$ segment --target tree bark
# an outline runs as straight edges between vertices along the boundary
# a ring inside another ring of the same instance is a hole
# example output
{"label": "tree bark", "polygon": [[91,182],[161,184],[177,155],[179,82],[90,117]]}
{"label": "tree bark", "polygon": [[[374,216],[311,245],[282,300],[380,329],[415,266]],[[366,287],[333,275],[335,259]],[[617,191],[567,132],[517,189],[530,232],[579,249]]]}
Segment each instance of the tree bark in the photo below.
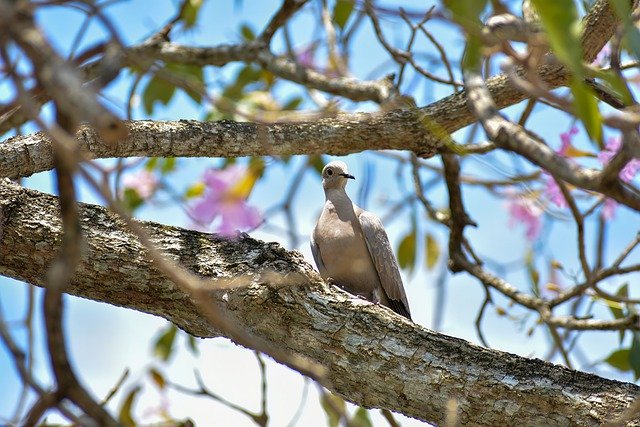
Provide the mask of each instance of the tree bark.
{"label": "tree bark", "polygon": [[[211,297],[224,306],[240,325],[260,337],[324,366],[333,390],[350,401],[365,407],[385,408],[432,423],[443,423],[448,401],[452,399],[458,403],[460,423],[472,425],[598,425],[620,414],[640,393],[640,387],[564,368],[546,362],[479,347],[462,340],[433,332],[396,315],[386,308],[363,301],[324,284],[299,253],[286,251],[276,243],[264,243],[244,235],[235,240],[227,240],[208,234],[148,222],[143,224],[157,246],[171,258],[203,277],[220,278],[240,278],[224,289],[212,288]],[[218,333],[197,310],[188,296],[158,272],[145,256],[146,251],[120,220],[103,207],[82,204],[80,210],[85,242],[82,261],[68,289],[69,294],[164,317],[189,333],[201,337],[216,337]],[[61,243],[61,227],[57,198],[18,186],[5,179],[0,181],[0,274],[44,287],[46,270],[55,258]]]}
{"label": "tree bark", "polygon": [[[448,135],[476,121],[467,106],[467,93],[463,90],[419,109],[390,111],[385,113],[371,113],[342,114],[336,117],[297,123],[281,123],[261,125],[255,123],[178,121],[172,122],[138,121],[129,123],[130,136],[116,144],[107,144],[99,138],[93,130],[85,128],[78,133],[79,144],[94,158],[144,156],[191,157],[195,156],[228,157],[255,155],[330,154],[341,155],[368,150],[393,149],[413,151],[425,158],[434,155]],[[0,176],[14,178],[26,176],[53,168],[51,141],[42,132],[13,138],[0,145]],[[234,60],[252,60],[252,49],[244,49],[235,57],[232,48],[194,48],[169,44],[171,46],[146,45],[136,48],[135,54],[184,64],[221,65]],[[582,41],[585,61],[590,63],[610,38],[619,22],[607,0],[598,0],[583,19]],[[501,109],[527,99],[528,95],[513,86],[506,75],[500,74],[487,80],[486,85],[497,108]],[[551,88],[567,85],[570,76],[562,65],[546,65],[539,68],[539,76]],[[629,0],[634,8],[638,0]],[[225,52],[224,60],[220,60],[221,51]]]}

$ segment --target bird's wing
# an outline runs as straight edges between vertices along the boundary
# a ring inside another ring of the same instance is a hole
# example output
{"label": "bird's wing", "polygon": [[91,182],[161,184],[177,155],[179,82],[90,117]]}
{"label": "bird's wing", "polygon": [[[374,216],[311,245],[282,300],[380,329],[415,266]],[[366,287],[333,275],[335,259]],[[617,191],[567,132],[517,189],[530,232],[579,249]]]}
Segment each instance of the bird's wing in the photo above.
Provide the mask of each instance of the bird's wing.
{"label": "bird's wing", "polygon": [[378,274],[382,287],[390,302],[390,307],[396,312],[410,319],[410,314],[409,305],[403,285],[397,261],[391,247],[389,240],[382,223],[378,217],[366,211],[361,211],[358,217],[367,247]]}
{"label": "bird's wing", "polygon": [[321,276],[325,278],[327,277],[326,268],[322,259],[319,247],[315,242],[314,238],[315,230],[311,234],[310,240],[310,244],[313,257],[319,272]]}

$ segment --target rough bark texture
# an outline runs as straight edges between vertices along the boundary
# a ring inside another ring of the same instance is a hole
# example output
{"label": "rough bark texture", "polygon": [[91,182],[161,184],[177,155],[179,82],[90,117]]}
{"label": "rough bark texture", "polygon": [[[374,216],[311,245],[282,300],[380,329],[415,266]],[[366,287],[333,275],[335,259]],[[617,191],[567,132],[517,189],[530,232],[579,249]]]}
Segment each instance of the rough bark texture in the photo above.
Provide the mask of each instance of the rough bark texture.
{"label": "rough bark texture", "polygon": [[[426,421],[442,423],[448,399],[458,400],[461,423],[476,425],[598,425],[620,413],[640,392],[640,387],[570,370],[548,363],[479,347],[462,340],[435,333],[412,323],[386,309],[349,296],[322,283],[300,254],[286,251],[274,243],[264,243],[245,236],[235,241],[223,240],[210,235],[152,223],[144,223],[157,246],[173,258],[204,277],[245,277],[246,285],[212,292],[211,296],[223,304],[243,327],[268,340],[326,366],[334,391],[362,406],[387,408]],[[86,241],[82,263],[68,291],[74,295],[162,316],[196,336],[209,337],[218,335],[214,328],[196,311],[193,303],[182,291],[161,275],[145,257],[145,251],[120,221],[102,207],[82,204],[81,215]],[[0,274],[43,286],[46,269],[55,257],[61,241],[61,228],[56,197],[22,188],[6,180],[0,180]]]}
{"label": "rough bark texture", "polygon": [[[299,123],[272,124],[261,126],[254,123],[239,123],[228,121],[205,123],[194,121],[160,122],[133,122],[129,124],[130,136],[117,144],[105,144],[91,129],[84,129],[78,135],[80,145],[94,158],[140,156],[187,156],[230,157],[248,155],[283,155],[324,153],[339,155],[368,150],[391,149],[410,150],[425,157],[433,155],[442,144],[443,137],[477,120],[467,107],[467,95],[464,90],[419,109],[411,110],[396,110],[384,113],[366,114],[345,114],[338,117]],[[51,143],[43,133],[38,133],[22,137],[17,137],[0,144],[0,176],[14,178],[26,176],[52,168],[52,156]],[[143,45],[137,54],[182,63],[221,65],[234,60],[251,61],[258,48],[221,47],[217,49],[195,48],[171,45]],[[582,39],[585,62],[591,62],[614,32],[619,21],[611,10],[607,0],[598,0],[584,18]],[[500,74],[487,80],[486,85],[497,108],[501,109],[526,99],[528,95],[513,87],[506,75]],[[569,78],[566,69],[560,65],[547,65],[538,69],[540,77],[551,88],[567,85]],[[629,0],[634,8],[638,0]]]}
{"label": "rough bark texture", "polygon": [[[173,157],[234,157],[254,155],[276,155],[319,154],[342,155],[369,150],[395,149],[412,151],[423,157],[432,157],[442,145],[446,136],[477,120],[469,111],[465,92],[459,92],[422,109],[406,110],[395,110],[383,113],[357,113],[305,122],[261,124],[229,121],[203,122],[192,120],[166,121],[133,121],[128,123],[129,136],[116,144],[105,143],[91,128],[85,127],[76,135],[80,145],[91,158],[146,156]],[[51,141],[43,132],[11,138],[0,145],[0,176],[12,178],[27,176],[53,168],[53,155]],[[486,83],[500,109],[524,100],[525,94],[512,87],[505,76],[499,76]],[[540,72],[555,87],[565,84],[567,75],[560,66],[546,66]]]}

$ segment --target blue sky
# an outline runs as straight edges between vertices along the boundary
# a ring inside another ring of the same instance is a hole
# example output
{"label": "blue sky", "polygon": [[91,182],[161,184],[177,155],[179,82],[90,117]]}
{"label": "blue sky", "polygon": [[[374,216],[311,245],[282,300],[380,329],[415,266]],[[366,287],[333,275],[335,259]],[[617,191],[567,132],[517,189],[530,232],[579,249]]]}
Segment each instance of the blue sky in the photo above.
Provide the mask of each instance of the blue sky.
{"label": "blue sky", "polygon": [[[67,301],[66,326],[73,361],[90,388],[98,396],[104,396],[127,366],[133,372],[124,390],[146,375],[149,366],[156,366],[174,381],[193,385],[192,368],[201,369],[208,385],[228,399],[257,410],[259,402],[259,375],[253,354],[222,339],[200,341],[201,356],[193,358],[182,344],[181,350],[167,366],[151,358],[151,339],[167,323],[161,319],[101,304],[69,297]],[[469,212],[479,225],[478,229],[468,229],[467,233],[479,253],[504,264],[517,264],[529,246],[521,227],[510,228],[504,204],[479,188],[465,188],[464,194]],[[201,45],[213,45],[239,40],[239,26],[246,22],[258,31],[277,7],[278,1],[225,1],[206,1],[197,27],[179,36],[176,41]],[[372,191],[367,208],[383,217],[391,206],[412,191],[409,169],[402,171],[397,179],[397,162],[373,153],[359,153],[344,158],[355,177],[364,176],[367,161],[373,173]],[[475,317],[484,297],[482,286],[465,275],[447,276],[442,332],[479,343],[474,327]],[[486,337],[492,347],[526,356],[544,357],[547,349],[547,334],[538,328],[530,337],[525,333],[535,319],[513,320],[527,313],[516,308],[509,311],[513,318],[499,316],[492,308],[488,311],[483,324]],[[128,44],[138,43],[162,25],[174,13],[175,1],[126,1],[110,7],[108,12]],[[318,176],[311,171],[305,175],[295,204],[302,240],[298,247],[292,248],[285,234],[261,230],[252,234],[257,238],[279,242],[289,249],[298,249],[313,264],[306,240],[322,207],[323,195]],[[286,425],[298,405],[304,381],[301,376],[273,363],[269,363],[269,410],[273,426]],[[415,322],[431,328],[436,298],[436,284],[440,268],[430,272],[421,265],[412,276],[403,274]],[[222,420],[229,425],[251,425],[246,418],[216,403],[170,393],[171,413],[178,418],[189,416],[204,426]],[[352,73],[359,78],[380,78],[393,69],[377,66],[389,57],[379,47],[367,22],[358,34],[350,61]],[[577,268],[571,222],[559,220],[547,225],[540,241],[534,246],[542,260],[559,258],[568,270]],[[47,8],[37,19],[61,52],[67,52],[75,34],[69,30],[82,24],[82,15],[62,8]],[[253,191],[250,201],[264,211],[282,196],[283,183],[287,184],[302,160],[297,157],[290,165],[269,167],[266,174]],[[530,166],[505,153],[464,158],[464,172],[484,177],[508,175],[517,171],[531,170]],[[559,134],[571,126],[571,118],[556,111],[538,108],[529,126],[555,146],[559,145]],[[26,287],[6,278],[0,278],[0,303],[7,319],[18,319],[24,312]],[[619,344],[616,333],[587,333],[579,340],[588,365],[604,357]],[[0,354],[0,416],[7,416],[13,409],[17,387],[16,377],[3,347]],[[156,108],[153,119],[201,118],[206,111],[181,93],[166,107]],[[198,180],[205,169],[220,164],[216,159],[180,160],[178,171],[169,177],[175,186],[183,188]],[[621,248],[637,230],[637,220],[628,210],[620,209],[608,239],[614,247]],[[138,212],[140,218],[173,225],[186,225],[187,220],[179,207],[155,206],[151,204]],[[109,88],[107,98],[114,111],[123,116],[122,100],[131,85],[131,76],[125,71]],[[441,85],[410,85],[410,75],[405,84],[421,106],[450,93]],[[387,220],[386,226],[394,248],[409,229],[411,208]],[[311,9],[307,8],[294,22],[290,32],[301,46],[313,38]],[[325,417],[318,404],[315,387],[310,387],[308,402],[298,425],[322,425]],[[430,27],[454,58],[462,47],[462,39],[441,23],[436,22]],[[434,233],[442,249],[446,248],[446,235],[442,227],[427,220],[421,207],[414,208],[421,232]],[[148,381],[137,407],[141,416],[158,402],[158,391]],[[46,378],[41,319],[36,315],[37,372]],[[50,173],[42,173],[25,180],[25,186],[52,192]],[[238,66],[208,69],[205,77],[210,81],[231,79]],[[388,38],[395,43],[407,37],[399,20],[385,21]],[[437,208],[446,206],[446,193],[441,179],[427,193]],[[84,42],[87,46],[106,37],[105,29],[94,22]],[[507,272],[507,278],[526,289],[528,281],[525,269],[516,268]],[[401,4],[409,9],[425,10],[432,2],[419,1],[387,2],[385,6]],[[304,92],[294,84],[282,83],[280,93],[283,98]],[[79,188],[81,200],[98,203],[96,196],[82,184]],[[349,185],[349,193],[356,199],[362,180],[357,180]],[[0,85],[0,101],[12,97],[6,83]],[[356,111],[371,111],[375,106],[366,103],[355,106]],[[523,106],[515,106],[505,112],[516,118]],[[597,372],[610,376],[621,377],[603,366]],[[496,296],[496,304],[507,309],[508,301]],[[282,48],[282,40],[279,35],[274,41],[274,51]],[[120,406],[121,392],[110,405],[114,409]],[[134,118],[145,118],[142,108],[134,110]],[[467,129],[453,136],[464,141]],[[280,216],[273,219],[276,225],[285,226]],[[606,317],[606,306],[596,311]],[[345,101],[341,106],[351,109],[353,104]],[[403,425],[418,425],[415,421],[406,420]],[[438,158],[428,161],[439,166]],[[23,333],[16,335],[24,343]]]}

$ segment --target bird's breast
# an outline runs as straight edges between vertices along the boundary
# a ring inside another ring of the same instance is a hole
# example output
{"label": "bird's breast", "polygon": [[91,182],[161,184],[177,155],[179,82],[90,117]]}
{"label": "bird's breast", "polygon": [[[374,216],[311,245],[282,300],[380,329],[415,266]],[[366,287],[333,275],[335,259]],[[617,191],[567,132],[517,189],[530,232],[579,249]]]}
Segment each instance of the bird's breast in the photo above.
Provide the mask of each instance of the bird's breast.
{"label": "bird's breast", "polygon": [[317,226],[323,232],[314,236],[315,241],[319,248],[326,270],[326,274],[344,288],[350,292],[368,297],[371,292],[378,284],[379,280],[359,225],[355,216],[353,221],[340,221],[333,215],[327,215],[324,219],[322,215]]}

